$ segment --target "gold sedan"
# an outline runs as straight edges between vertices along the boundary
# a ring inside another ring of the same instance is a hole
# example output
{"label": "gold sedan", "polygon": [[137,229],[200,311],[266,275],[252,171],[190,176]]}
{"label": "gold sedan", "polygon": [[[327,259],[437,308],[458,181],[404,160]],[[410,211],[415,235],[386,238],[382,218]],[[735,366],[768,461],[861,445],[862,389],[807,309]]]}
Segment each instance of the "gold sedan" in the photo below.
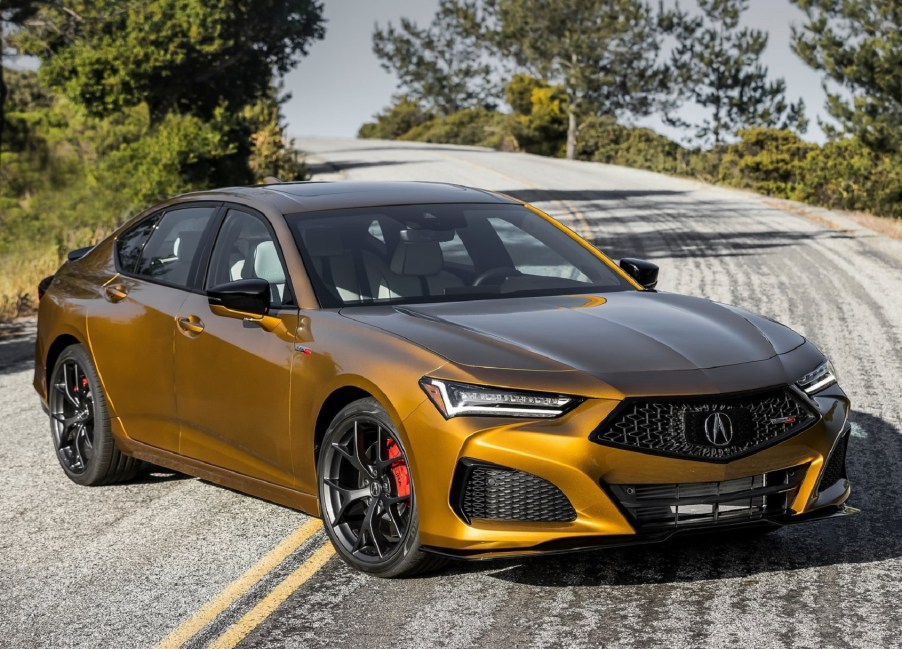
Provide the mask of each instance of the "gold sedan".
{"label": "gold sedan", "polygon": [[826,358],[810,342],[782,325],[732,306],[656,291],[657,266],[638,259],[611,260],[546,214],[507,196],[441,183],[283,183],[184,195],[153,206],[93,248],[75,251],[55,275],[42,282],[34,383],[48,413],[58,459],[67,475],[78,484],[95,485],[131,479],[146,460],[319,516],[343,560],[361,570],[389,578],[434,569],[450,557],[479,558],[659,541],[678,533],[751,528],[767,532],[788,523],[850,512],[845,467],[849,405]]}

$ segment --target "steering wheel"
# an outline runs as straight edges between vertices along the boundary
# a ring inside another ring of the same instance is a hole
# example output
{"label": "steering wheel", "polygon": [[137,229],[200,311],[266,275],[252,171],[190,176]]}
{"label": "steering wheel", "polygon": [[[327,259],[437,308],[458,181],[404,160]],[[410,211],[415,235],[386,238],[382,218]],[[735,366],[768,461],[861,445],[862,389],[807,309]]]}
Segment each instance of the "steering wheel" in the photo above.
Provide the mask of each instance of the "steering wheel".
{"label": "steering wheel", "polygon": [[473,280],[472,286],[476,287],[481,286],[495,279],[502,280],[497,282],[499,284],[505,279],[511,276],[520,274],[520,272],[514,268],[510,267],[497,267],[486,270]]}

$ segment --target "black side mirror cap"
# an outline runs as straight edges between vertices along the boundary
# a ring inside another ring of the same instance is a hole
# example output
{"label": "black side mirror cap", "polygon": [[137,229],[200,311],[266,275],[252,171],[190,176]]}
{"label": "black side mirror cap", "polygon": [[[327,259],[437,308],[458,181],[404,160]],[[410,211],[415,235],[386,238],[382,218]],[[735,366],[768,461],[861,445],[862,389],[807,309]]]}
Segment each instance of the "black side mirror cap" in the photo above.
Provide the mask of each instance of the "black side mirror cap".
{"label": "black side mirror cap", "polygon": [[269,313],[271,297],[270,284],[265,280],[257,278],[244,279],[222,284],[207,290],[208,301],[211,307],[221,307],[236,312],[236,316],[263,318]]}
{"label": "black side mirror cap", "polygon": [[626,272],[633,279],[647,290],[651,291],[655,289],[658,279],[659,267],[655,264],[645,260],[633,258],[622,258],[619,263],[620,268]]}

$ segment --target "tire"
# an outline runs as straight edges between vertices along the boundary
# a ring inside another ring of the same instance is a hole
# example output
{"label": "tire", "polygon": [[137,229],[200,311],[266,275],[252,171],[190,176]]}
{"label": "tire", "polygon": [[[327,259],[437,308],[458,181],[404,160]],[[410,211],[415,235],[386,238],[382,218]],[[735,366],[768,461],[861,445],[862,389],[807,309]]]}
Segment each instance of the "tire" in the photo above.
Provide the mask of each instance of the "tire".
{"label": "tire", "polygon": [[48,388],[51,436],[58,460],[66,475],[75,483],[86,486],[96,486],[132,480],[138,473],[141,462],[125,455],[118,449],[111,432],[107,402],[96,368],[86,349],[81,345],[72,345],[63,350],[54,366]]}
{"label": "tire", "polygon": [[375,399],[367,398],[350,403],[336,415],[325,434],[319,452],[317,476],[319,501],[325,530],[337,552],[347,564],[363,572],[385,578],[407,577],[436,570],[448,562],[445,558],[425,553],[420,550],[416,496],[407,453],[389,415]]}

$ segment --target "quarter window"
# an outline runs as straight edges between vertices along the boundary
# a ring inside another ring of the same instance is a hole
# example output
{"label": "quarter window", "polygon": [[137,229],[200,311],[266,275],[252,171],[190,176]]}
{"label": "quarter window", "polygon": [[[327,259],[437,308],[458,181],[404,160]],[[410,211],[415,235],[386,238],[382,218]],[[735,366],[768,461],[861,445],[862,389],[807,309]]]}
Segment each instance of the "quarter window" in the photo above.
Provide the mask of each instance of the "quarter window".
{"label": "quarter window", "polygon": [[133,273],[144,246],[159,220],[161,214],[157,213],[118,237],[116,247],[119,268],[126,273]]}
{"label": "quarter window", "polygon": [[192,267],[196,260],[202,236],[206,227],[217,208],[213,207],[193,207],[173,210],[165,213],[144,247],[135,272],[138,275],[182,287],[188,287],[190,280]]}

